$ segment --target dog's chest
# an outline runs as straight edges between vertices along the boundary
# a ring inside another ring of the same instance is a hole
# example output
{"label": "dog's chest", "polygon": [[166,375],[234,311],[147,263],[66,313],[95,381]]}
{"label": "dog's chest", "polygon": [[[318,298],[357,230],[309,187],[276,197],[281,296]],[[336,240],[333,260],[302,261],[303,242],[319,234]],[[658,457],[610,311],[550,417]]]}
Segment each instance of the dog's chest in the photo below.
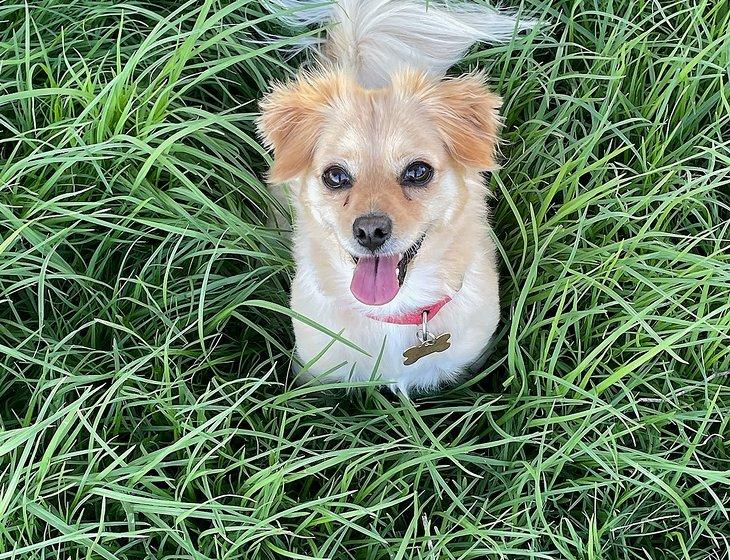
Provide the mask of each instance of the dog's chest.
{"label": "dog's chest", "polygon": [[[428,330],[436,336],[450,333],[448,347],[410,361],[402,354],[420,343],[417,337],[420,325],[388,323],[369,318],[367,309],[358,309],[347,287],[352,275],[352,270],[314,266],[314,254],[299,252],[297,272],[293,281],[291,305],[294,311],[326,329],[294,319],[297,355],[305,364],[300,380],[316,378],[320,381],[358,381],[374,379],[406,392],[420,389],[429,390],[454,379],[481,356],[500,320],[498,278],[493,250],[487,245],[475,252],[464,274],[459,289],[428,323]],[[410,270],[410,274],[393,303],[405,310],[421,309],[443,299],[445,292],[439,273],[441,269],[426,259]],[[397,309],[384,309],[382,315],[396,314]],[[330,333],[341,335],[347,342],[334,339]],[[333,285],[324,290],[323,279]]]}
{"label": "dog's chest", "polygon": [[420,329],[419,325],[397,325],[370,319],[354,311],[333,305],[322,296],[310,294],[306,297],[294,290],[292,306],[299,312],[315,319],[325,327],[340,334],[359,349],[353,348],[341,342],[333,342],[329,335],[299,321],[294,321],[298,355],[304,362],[310,362],[306,377],[322,375],[329,381],[378,379],[406,391],[412,388],[431,388],[452,379],[477,358],[493,333],[498,319],[496,299],[482,298],[482,306],[476,306],[467,298],[458,297],[444,307],[433,321],[429,321],[429,330],[436,336],[450,333],[448,348],[425,355],[414,361],[405,358],[403,353],[420,344],[417,334]]}

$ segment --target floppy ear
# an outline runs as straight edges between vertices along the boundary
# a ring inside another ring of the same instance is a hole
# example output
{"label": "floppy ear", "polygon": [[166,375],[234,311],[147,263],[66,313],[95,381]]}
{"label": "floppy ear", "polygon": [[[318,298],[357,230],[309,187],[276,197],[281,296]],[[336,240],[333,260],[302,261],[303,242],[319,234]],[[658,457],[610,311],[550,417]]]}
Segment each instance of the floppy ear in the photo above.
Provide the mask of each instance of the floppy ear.
{"label": "floppy ear", "polygon": [[498,109],[502,106],[501,98],[489,91],[485,83],[485,77],[480,74],[469,74],[459,77],[446,79],[431,83],[429,87],[422,91],[423,99],[442,136],[444,143],[454,159],[466,166],[482,171],[492,170],[497,167],[496,153],[501,125]]}
{"label": "floppy ear", "polygon": [[325,118],[326,109],[330,107],[341,84],[341,78],[334,74],[324,74],[302,73],[292,83],[276,85],[264,98],[260,103],[261,116],[257,120],[257,129],[265,145],[274,150],[274,163],[270,171],[269,180],[274,183],[281,183],[292,179],[302,174],[311,164],[317,139]]}

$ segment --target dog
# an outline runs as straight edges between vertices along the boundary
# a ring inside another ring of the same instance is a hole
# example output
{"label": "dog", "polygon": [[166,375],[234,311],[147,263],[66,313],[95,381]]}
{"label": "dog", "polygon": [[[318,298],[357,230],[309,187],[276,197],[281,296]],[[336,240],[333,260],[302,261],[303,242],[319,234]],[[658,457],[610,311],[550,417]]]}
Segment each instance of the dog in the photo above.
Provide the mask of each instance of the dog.
{"label": "dog", "polygon": [[275,84],[261,101],[257,128],[265,146],[274,151],[268,179],[277,196],[285,194],[293,210],[292,244],[296,270],[290,293],[300,381],[334,382],[376,380],[397,392],[431,391],[455,380],[484,352],[500,320],[498,261],[488,218],[487,189],[482,173],[497,169],[501,98],[489,90],[481,73],[445,78],[446,72],[477,41],[501,42],[534,25],[475,3],[408,0],[340,0],[336,5],[308,7],[306,1],[270,0],[302,23],[330,24],[324,44],[316,46],[317,64],[313,69],[303,70],[289,83]]}

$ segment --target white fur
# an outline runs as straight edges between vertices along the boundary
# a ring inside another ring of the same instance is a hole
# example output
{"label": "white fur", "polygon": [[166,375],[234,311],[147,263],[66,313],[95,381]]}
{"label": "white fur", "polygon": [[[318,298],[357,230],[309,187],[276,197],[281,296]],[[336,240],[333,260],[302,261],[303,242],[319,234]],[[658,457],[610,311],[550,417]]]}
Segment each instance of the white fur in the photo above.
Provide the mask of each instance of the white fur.
{"label": "white fur", "polygon": [[[499,321],[498,280],[494,265],[494,255],[485,254],[466,274],[462,288],[429,324],[429,329],[436,334],[451,333],[451,347],[446,351],[428,356],[409,366],[403,365],[403,352],[417,343],[415,326],[390,324],[373,320],[363,316],[360,311],[345,306],[319,292],[315,271],[309,270],[306,262],[301,263],[292,288],[292,307],[304,315],[315,318],[333,331],[338,332],[367,352],[368,356],[339,342],[334,342],[321,357],[314,359],[333,341],[329,335],[298,321],[294,322],[298,356],[305,362],[310,362],[302,380],[316,378],[321,381],[361,381],[376,379],[406,394],[414,390],[431,390],[455,379],[479,357],[491,338]],[[415,290],[427,286],[424,278],[416,278],[412,284]],[[416,304],[408,300],[405,292],[396,297],[401,305]],[[379,359],[380,367],[374,368]]]}
{"label": "white fur", "polygon": [[[353,69],[362,85],[373,88],[387,85],[393,73],[404,66],[426,71],[438,76],[444,76],[449,68],[459,61],[470,46],[476,42],[502,43],[510,40],[516,32],[532,28],[536,22],[527,19],[519,20],[513,15],[500,12],[486,5],[462,0],[447,2],[440,0],[343,0],[329,5],[311,0],[268,0],[269,7],[290,11],[281,18],[292,25],[307,26],[335,23],[329,30],[324,56],[343,67]],[[306,46],[313,47],[311,37],[306,37]]]}

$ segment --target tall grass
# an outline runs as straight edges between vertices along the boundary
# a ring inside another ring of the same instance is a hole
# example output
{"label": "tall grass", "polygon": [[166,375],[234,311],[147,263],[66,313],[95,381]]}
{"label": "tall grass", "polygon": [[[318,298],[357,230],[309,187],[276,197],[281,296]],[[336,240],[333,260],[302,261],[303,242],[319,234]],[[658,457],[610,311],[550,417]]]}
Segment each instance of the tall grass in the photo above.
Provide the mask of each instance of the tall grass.
{"label": "tall grass", "polygon": [[503,325],[483,372],[456,388],[409,402],[368,387],[295,387],[289,380],[291,338],[286,294],[293,263],[280,235],[264,226],[272,202],[261,182],[268,158],[252,134],[257,100],[269,81],[291,73],[283,29],[255,2],[42,1],[28,4],[10,1],[0,9],[0,558],[55,559],[413,558],[726,559],[730,556],[730,376],[730,6],[727,1],[528,0],[524,7],[553,25],[505,46],[473,49],[463,68],[484,67],[507,102],[503,169],[492,175],[495,232],[503,262]]}

